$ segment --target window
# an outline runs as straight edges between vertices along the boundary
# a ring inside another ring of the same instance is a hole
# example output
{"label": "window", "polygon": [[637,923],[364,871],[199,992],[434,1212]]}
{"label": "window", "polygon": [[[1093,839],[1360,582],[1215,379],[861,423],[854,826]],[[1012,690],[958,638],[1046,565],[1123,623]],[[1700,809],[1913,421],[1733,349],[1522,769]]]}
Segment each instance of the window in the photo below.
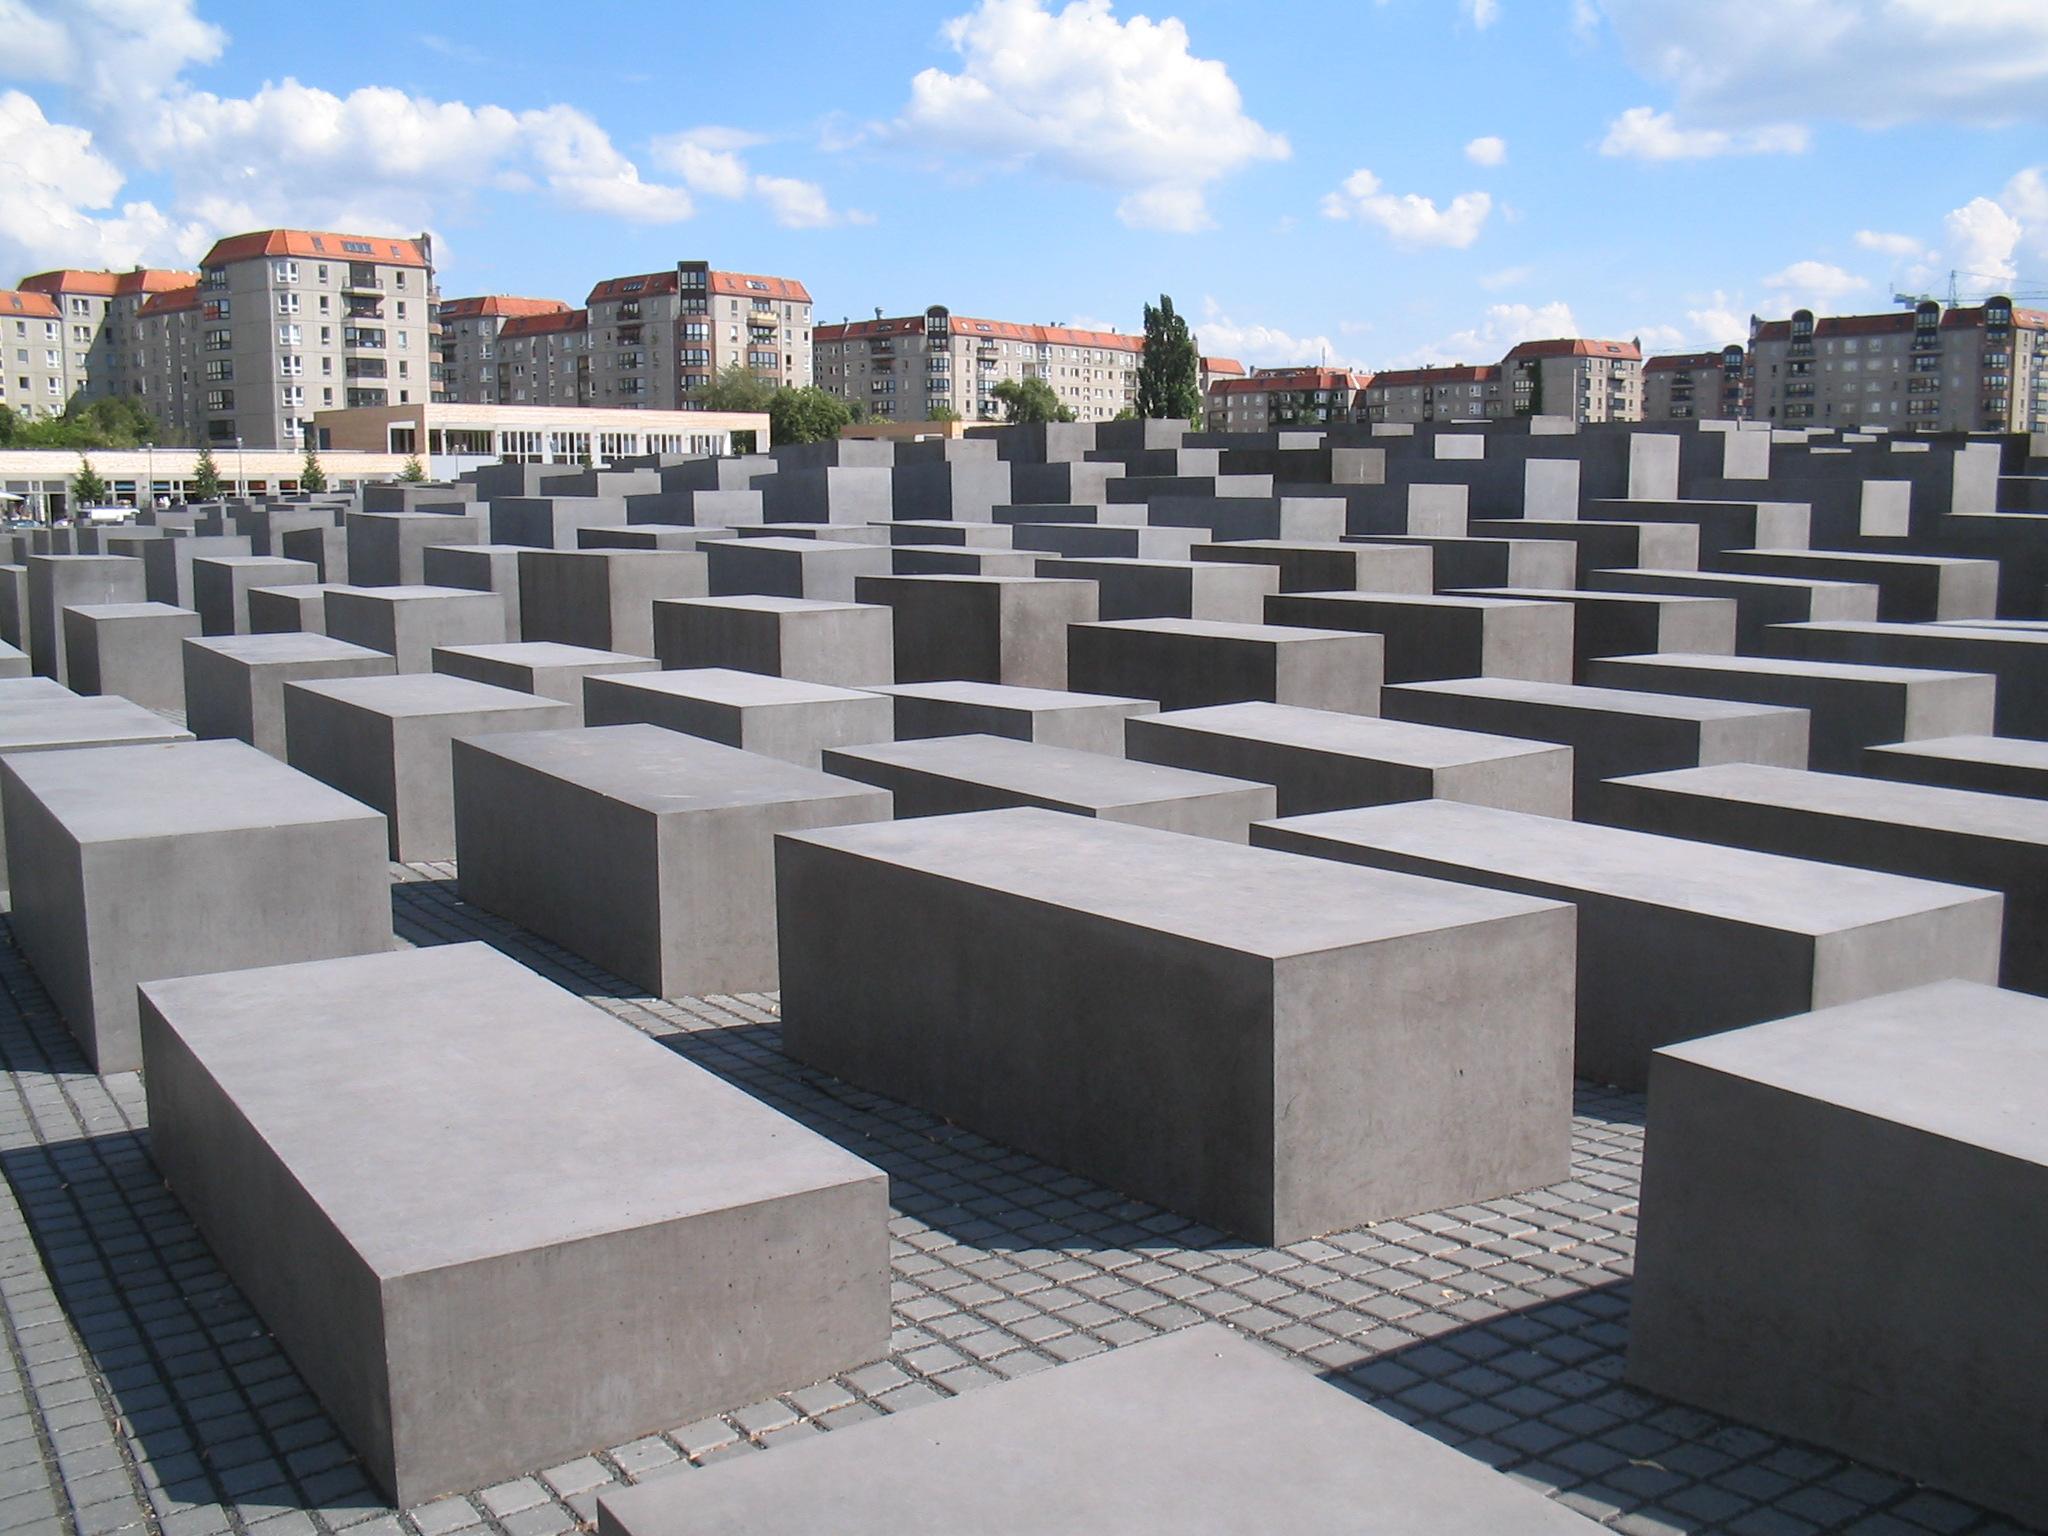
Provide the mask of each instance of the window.
{"label": "window", "polygon": [[231,381],[233,376],[233,365],[231,360],[223,359],[219,360],[209,360],[205,365],[205,377],[208,382],[219,383]]}
{"label": "window", "polygon": [[277,294],[277,312],[281,315],[295,315],[299,313],[300,303],[300,295],[295,292]]}
{"label": "window", "polygon": [[279,372],[282,377],[298,377],[303,375],[303,355],[293,353],[279,355]]}
{"label": "window", "polygon": [[304,394],[303,387],[298,385],[284,385],[280,391],[280,405],[283,410],[294,411],[304,406]]}
{"label": "window", "polygon": [[297,261],[281,260],[273,263],[273,277],[276,282],[286,284],[296,284],[299,280],[299,269]]}
{"label": "window", "polygon": [[302,344],[303,332],[302,327],[296,324],[282,324],[277,327],[277,339],[280,346],[287,347],[296,347]]}

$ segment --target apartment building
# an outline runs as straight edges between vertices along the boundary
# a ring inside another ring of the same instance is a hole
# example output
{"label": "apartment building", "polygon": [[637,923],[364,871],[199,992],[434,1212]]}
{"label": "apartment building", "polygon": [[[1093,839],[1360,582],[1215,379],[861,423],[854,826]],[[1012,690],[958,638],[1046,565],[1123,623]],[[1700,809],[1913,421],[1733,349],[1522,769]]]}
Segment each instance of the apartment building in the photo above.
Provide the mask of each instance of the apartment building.
{"label": "apartment building", "polygon": [[910,421],[927,419],[942,406],[963,420],[1000,420],[1005,412],[991,392],[1004,379],[1042,379],[1080,421],[1107,421],[1134,404],[1142,336],[954,316],[946,306],[934,305],[919,315],[818,326],[813,347],[816,384],[876,416]]}
{"label": "apartment building", "polygon": [[504,404],[561,406],[590,404],[590,338],[588,309],[575,309],[552,313],[512,317],[500,328],[496,349],[496,402]]}
{"label": "apartment building", "polygon": [[1364,395],[1374,376],[1349,370],[1318,367],[1259,368],[1240,378],[1219,377],[1208,387],[1209,423],[1214,431],[1257,432],[1289,427],[1311,427],[1360,421]]}
{"label": "apartment building", "polygon": [[1501,361],[1504,395],[1512,415],[1567,416],[1577,423],[1630,422],[1642,420],[1642,355],[1639,343],[1583,338],[1563,338],[1520,342]]}
{"label": "apartment building", "polygon": [[26,419],[60,415],[68,398],[62,309],[52,295],[31,291],[0,290],[0,371],[0,404]]}
{"label": "apartment building", "polygon": [[60,268],[23,278],[21,290],[42,293],[55,301],[62,315],[62,354],[65,397],[84,395],[87,399],[135,394],[135,325],[141,306],[154,295],[196,283],[195,273],[138,267],[124,272]]}
{"label": "apartment building", "polygon": [[1977,306],[1944,307],[1929,299],[1910,311],[1820,318],[1804,308],[1785,321],[1752,320],[1747,379],[1750,415],[1755,419],[1793,426],[1875,427],[1896,430],[1983,431],[2048,431],[2048,313],[2015,308],[2010,298],[1994,297]]}
{"label": "apartment building", "polygon": [[197,282],[152,294],[138,306],[132,328],[131,360],[128,369],[132,393],[144,410],[159,423],[167,443],[190,444],[198,441],[199,393],[194,383],[199,376],[200,298]]}
{"label": "apartment building", "polygon": [[703,261],[685,261],[668,271],[609,278],[597,284],[586,298],[589,396],[585,404],[627,408],[689,409],[694,392],[736,361],[775,387],[805,387],[812,382],[812,299],[806,287],[796,279],[716,270]]}
{"label": "apartment building", "polygon": [[271,228],[218,240],[201,263],[197,396],[193,440],[218,446],[239,441],[252,448],[299,445],[313,412],[329,408],[431,402],[440,366],[430,240]]}
{"label": "apartment building", "polygon": [[1643,421],[1731,420],[1745,416],[1745,350],[1736,344],[1717,351],[1655,356],[1643,361]]}
{"label": "apartment building", "polygon": [[436,401],[464,403],[496,403],[499,399],[498,355],[503,328],[514,319],[568,314],[571,308],[561,300],[499,295],[485,295],[440,300],[435,313],[441,328],[438,342],[441,376]]}
{"label": "apartment building", "polygon": [[1407,424],[1500,419],[1512,413],[1502,387],[1503,370],[1500,366],[1452,365],[1383,372],[1373,375],[1364,391],[1365,419],[1372,423]]}

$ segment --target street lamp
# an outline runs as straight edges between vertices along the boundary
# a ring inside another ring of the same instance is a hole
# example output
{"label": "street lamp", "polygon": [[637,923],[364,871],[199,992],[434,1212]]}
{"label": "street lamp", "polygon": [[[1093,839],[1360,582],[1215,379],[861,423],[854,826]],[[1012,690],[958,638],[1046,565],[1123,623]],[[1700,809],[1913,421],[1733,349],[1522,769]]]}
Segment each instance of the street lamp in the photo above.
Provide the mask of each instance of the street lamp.
{"label": "street lamp", "polygon": [[242,436],[237,436],[235,440],[237,455],[237,500],[246,500],[247,496],[244,456],[243,452],[244,442]]}
{"label": "street lamp", "polygon": [[147,480],[144,495],[138,499],[138,521],[140,509],[145,506],[153,509],[155,505],[154,472],[153,452],[154,448],[153,438],[145,437],[144,442],[147,466],[146,472]]}

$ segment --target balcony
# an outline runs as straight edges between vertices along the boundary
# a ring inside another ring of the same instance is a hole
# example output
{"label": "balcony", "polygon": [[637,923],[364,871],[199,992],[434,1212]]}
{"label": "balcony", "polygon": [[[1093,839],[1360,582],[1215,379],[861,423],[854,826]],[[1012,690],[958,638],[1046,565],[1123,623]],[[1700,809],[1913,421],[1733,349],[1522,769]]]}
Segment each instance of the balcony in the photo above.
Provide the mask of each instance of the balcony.
{"label": "balcony", "polygon": [[370,319],[382,320],[385,316],[381,300],[371,299],[349,299],[344,312],[344,318],[351,320]]}
{"label": "balcony", "polygon": [[619,345],[636,347],[642,344],[642,326],[636,325],[622,326],[617,331],[617,340]]}
{"label": "balcony", "polygon": [[342,292],[368,292],[381,294],[385,285],[373,267],[352,266],[341,282]]}
{"label": "balcony", "polygon": [[780,328],[781,317],[772,309],[754,309],[748,314],[747,321],[750,326],[772,329]]}
{"label": "balcony", "polygon": [[383,358],[368,358],[352,357],[344,360],[344,376],[349,379],[367,378],[382,379],[388,377],[388,364]]}

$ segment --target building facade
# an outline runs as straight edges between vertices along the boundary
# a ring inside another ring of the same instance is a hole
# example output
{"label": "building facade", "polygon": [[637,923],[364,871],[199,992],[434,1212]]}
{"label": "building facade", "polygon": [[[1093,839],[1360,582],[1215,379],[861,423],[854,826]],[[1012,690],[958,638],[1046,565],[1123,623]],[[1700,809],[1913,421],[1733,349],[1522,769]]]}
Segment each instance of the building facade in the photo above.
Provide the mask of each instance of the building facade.
{"label": "building facade", "polygon": [[1643,363],[1643,420],[1653,422],[1700,420],[1736,420],[1745,417],[1746,353],[1738,344],[1717,351],[1648,357]]}
{"label": "building facade", "polygon": [[300,444],[313,413],[329,408],[431,402],[439,373],[431,244],[425,235],[410,239],[271,228],[217,241],[201,265],[194,440],[211,446],[288,447]]}
{"label": "building facade", "polygon": [[0,363],[4,363],[4,372],[0,372],[0,403],[25,420],[60,415],[68,399],[63,310],[51,295],[32,291],[0,290]]}
{"label": "building facade", "polygon": [[1565,416],[1578,423],[1641,421],[1643,412],[1642,354],[1638,343],[1585,338],[1564,338],[1520,342],[1501,361],[1503,393],[1511,415]]}
{"label": "building facade", "polygon": [[134,397],[164,430],[165,442],[192,443],[197,438],[198,395],[194,386],[198,373],[200,295],[196,283],[153,294],[138,307],[133,326],[131,377]]}
{"label": "building facade", "polygon": [[650,455],[720,455],[735,452],[735,437],[755,451],[770,447],[770,419],[766,413],[722,413],[696,410],[657,412],[638,407],[543,407],[497,404],[419,403],[321,412],[313,422],[313,436],[321,453],[420,455],[435,478],[446,478],[478,462],[601,464]]}
{"label": "building facade", "polygon": [[1829,426],[1941,431],[2048,431],[2048,313],[2016,308],[2009,298],[1994,297],[1977,306],[1944,307],[1928,299],[1909,312],[1819,318],[1803,308],[1786,321],[1752,320],[1747,382],[1751,418],[1796,427]]}
{"label": "building facade", "polygon": [[813,349],[816,384],[877,418],[911,421],[929,419],[934,411],[945,410],[962,420],[997,421],[1006,413],[991,391],[1003,380],[1043,379],[1079,421],[1106,421],[1134,404],[1142,336],[986,320],[955,315],[937,304],[919,315],[817,326]]}
{"label": "building facade", "polygon": [[591,379],[588,310],[576,309],[508,319],[498,334],[496,400],[504,404],[563,406],[589,404]]}
{"label": "building facade", "polygon": [[1458,365],[1383,372],[1373,375],[1364,392],[1366,420],[1376,424],[1418,424],[1430,422],[1494,420],[1512,414],[1502,389],[1502,369],[1497,366]]}
{"label": "building facade", "polygon": [[559,300],[497,295],[484,295],[440,300],[435,314],[440,326],[438,345],[441,374],[435,400],[464,403],[494,403],[501,399],[498,363],[502,332],[507,324],[516,319],[570,314],[569,305]]}
{"label": "building facade", "polygon": [[1365,393],[1374,376],[1349,370],[1314,367],[1258,368],[1242,378],[1218,377],[1207,389],[1211,430],[1246,432],[1352,423],[1361,419]]}
{"label": "building facade", "polygon": [[705,261],[685,261],[668,271],[609,278],[595,285],[586,299],[589,404],[614,408],[692,409],[694,393],[735,362],[773,387],[805,387],[812,382],[812,296],[796,279],[714,270]]}
{"label": "building facade", "polygon": [[137,324],[141,308],[154,296],[195,284],[197,274],[159,269],[138,268],[123,272],[59,269],[22,278],[21,289],[49,296],[60,309],[65,396],[89,399],[138,395]]}

